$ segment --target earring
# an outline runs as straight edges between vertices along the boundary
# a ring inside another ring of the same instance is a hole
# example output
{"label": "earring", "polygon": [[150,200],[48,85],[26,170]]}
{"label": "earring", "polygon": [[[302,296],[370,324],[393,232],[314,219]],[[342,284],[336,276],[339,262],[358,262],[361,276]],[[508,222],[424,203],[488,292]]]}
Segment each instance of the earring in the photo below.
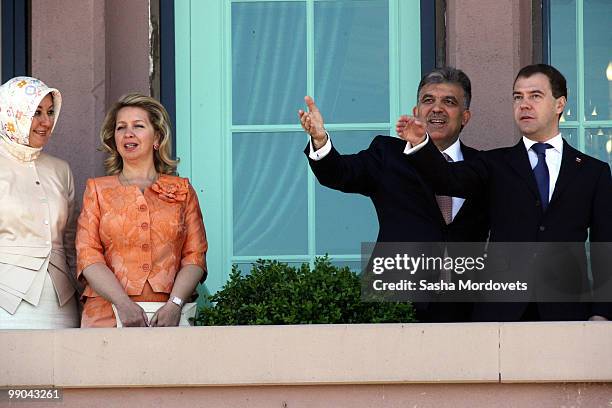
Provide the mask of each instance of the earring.
{"label": "earring", "polygon": [[160,145],[157,143],[156,142],[153,146],[154,150],[159,150]]}

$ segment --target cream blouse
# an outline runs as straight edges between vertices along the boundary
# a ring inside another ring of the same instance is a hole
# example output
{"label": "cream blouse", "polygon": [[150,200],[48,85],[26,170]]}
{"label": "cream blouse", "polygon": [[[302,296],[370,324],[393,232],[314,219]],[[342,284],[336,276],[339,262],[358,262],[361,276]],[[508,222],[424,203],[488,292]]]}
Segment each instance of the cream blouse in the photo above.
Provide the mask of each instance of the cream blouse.
{"label": "cream blouse", "polygon": [[9,152],[4,144],[0,142],[0,307],[13,314],[23,299],[36,306],[40,298],[47,270],[54,286],[60,305],[65,304],[73,295],[77,286],[73,271],[75,263],[74,241],[77,215],[74,200],[74,183],[71,171],[67,163],[44,152],[31,161],[19,159]]}

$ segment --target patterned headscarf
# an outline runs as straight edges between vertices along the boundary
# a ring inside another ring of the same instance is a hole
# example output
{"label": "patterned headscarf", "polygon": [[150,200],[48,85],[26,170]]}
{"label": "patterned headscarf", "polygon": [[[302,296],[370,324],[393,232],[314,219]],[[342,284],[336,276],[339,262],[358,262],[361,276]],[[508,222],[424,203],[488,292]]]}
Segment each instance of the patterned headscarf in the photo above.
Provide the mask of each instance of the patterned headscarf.
{"label": "patterned headscarf", "polygon": [[60,92],[54,88],[50,88],[38,79],[30,77],[15,77],[0,86],[0,135],[2,142],[6,142],[10,150],[16,149],[21,153],[28,153],[39,152],[42,148],[33,148],[28,146],[29,142],[29,135],[33,117],[40,103],[45,96],[50,93],[52,94],[55,114],[55,118],[51,131],[53,131],[60,112],[62,101]]}

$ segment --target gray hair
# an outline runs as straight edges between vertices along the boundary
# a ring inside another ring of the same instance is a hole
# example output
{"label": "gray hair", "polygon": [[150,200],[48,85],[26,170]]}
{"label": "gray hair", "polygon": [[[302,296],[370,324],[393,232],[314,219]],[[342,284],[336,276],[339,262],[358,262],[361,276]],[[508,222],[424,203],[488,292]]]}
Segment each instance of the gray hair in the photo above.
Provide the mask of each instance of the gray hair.
{"label": "gray hair", "polygon": [[417,102],[422,88],[429,84],[434,84],[449,83],[458,85],[464,90],[464,104],[466,109],[469,109],[471,98],[471,83],[469,78],[462,70],[451,67],[441,67],[427,73],[423,76],[419,84],[417,92]]}

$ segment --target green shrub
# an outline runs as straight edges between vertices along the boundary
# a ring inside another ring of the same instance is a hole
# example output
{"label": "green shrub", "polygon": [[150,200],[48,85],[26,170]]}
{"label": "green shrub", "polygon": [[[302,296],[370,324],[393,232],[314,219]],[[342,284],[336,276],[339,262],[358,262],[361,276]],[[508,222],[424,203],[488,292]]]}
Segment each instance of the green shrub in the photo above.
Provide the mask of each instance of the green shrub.
{"label": "green shrub", "polygon": [[310,270],[309,265],[303,264],[299,269],[277,261],[258,260],[253,266],[250,275],[244,275],[234,266],[229,280],[219,292],[207,298],[212,304],[200,310],[195,320],[195,325],[235,325],[296,324],[355,323],[409,322],[415,321],[413,307],[408,303],[385,303],[361,302],[360,295],[361,284],[359,276],[350,271],[348,267],[340,268],[333,266],[325,256],[316,260],[314,269]]}

